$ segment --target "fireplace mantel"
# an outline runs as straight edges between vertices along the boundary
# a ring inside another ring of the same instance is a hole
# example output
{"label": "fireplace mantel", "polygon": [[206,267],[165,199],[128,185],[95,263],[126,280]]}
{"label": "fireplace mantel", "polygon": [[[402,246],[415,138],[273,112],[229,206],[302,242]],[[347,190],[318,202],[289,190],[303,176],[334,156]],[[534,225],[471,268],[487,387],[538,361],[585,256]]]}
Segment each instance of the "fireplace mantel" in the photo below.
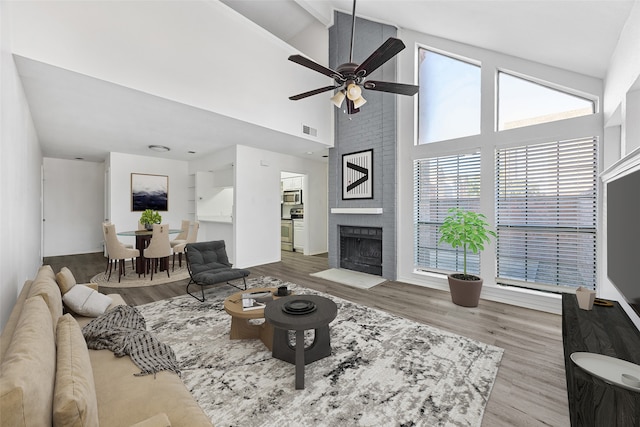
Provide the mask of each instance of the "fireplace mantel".
{"label": "fireplace mantel", "polygon": [[331,208],[330,212],[333,214],[383,214],[383,208]]}

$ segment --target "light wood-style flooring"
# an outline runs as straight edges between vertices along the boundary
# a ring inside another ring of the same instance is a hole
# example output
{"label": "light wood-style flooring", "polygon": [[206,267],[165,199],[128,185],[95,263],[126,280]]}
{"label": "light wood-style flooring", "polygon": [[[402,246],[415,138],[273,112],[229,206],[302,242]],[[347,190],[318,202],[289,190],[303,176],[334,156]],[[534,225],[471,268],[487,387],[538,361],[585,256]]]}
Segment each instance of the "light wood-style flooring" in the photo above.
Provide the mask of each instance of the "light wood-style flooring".
{"label": "light wood-style flooring", "polygon": [[[448,292],[397,282],[386,282],[368,290],[360,290],[314,277],[308,274],[328,269],[327,256],[306,256],[291,252],[282,252],[282,261],[250,268],[252,277],[271,276],[379,309],[483,342],[502,347],[505,351],[495,384],[487,405],[482,425],[487,427],[502,426],[570,426],[567,400],[560,316],[489,301],[481,300],[478,308],[464,308],[452,304]],[[57,273],[62,266],[69,267],[79,282],[86,281],[105,268],[106,262],[101,253],[45,258],[45,263],[51,265]],[[104,293],[120,293],[128,304],[137,305],[185,294],[186,280],[168,284],[130,289],[103,289]]]}

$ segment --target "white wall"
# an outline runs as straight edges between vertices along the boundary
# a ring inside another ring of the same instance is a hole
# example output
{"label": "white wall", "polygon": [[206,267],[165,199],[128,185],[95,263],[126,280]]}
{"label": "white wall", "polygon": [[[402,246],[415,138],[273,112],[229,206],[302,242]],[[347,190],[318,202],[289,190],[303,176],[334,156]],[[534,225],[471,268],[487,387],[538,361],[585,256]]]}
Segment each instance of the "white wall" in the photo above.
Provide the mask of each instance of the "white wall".
{"label": "white wall", "polygon": [[[615,50],[612,55],[605,83],[604,99],[607,118],[611,117],[621,111],[620,125],[614,119],[614,127],[607,129],[607,144],[617,145],[617,149],[608,149],[618,153],[619,157],[623,158],[640,147],[640,92],[637,87],[640,76],[640,2],[636,2],[622,32]],[[606,250],[606,237],[600,240],[604,259],[600,273],[600,281],[599,296],[606,298],[618,300],[636,326],[640,329],[640,317],[631,309],[617,290],[609,280],[606,273],[607,265],[605,254]],[[606,221],[604,227],[606,234]]]}
{"label": "white wall", "polygon": [[243,268],[280,261],[281,257],[280,230],[281,201],[280,186],[280,175],[282,171],[299,173],[306,176],[303,192],[305,206],[305,227],[309,244],[305,249],[305,255],[327,252],[327,163],[242,146],[238,146],[195,161],[190,162],[189,173],[200,171],[220,170],[233,164],[234,178],[234,204],[232,232],[228,224],[201,222],[201,228],[205,229],[203,240],[219,240],[224,236],[232,235],[232,241],[227,240],[227,252],[237,267]]}
{"label": "white wall", "polygon": [[622,141],[624,142],[624,146],[622,152],[625,156],[633,152],[640,147],[640,89],[627,92],[624,103],[624,133]]}
{"label": "white wall", "polygon": [[328,32],[326,26],[317,21],[314,20],[310,27],[286,41],[301,52],[306,56],[321,64],[329,64],[328,57],[329,52],[328,39]]}
{"label": "white wall", "polygon": [[[326,144],[332,145],[331,110],[327,105],[327,97],[311,97],[301,102],[291,102],[285,94],[294,94],[330,84],[332,79],[287,60],[288,56],[298,51],[218,1],[88,1],[84,2],[46,1],[16,2],[14,53],[32,59],[213,112]],[[317,138],[310,138],[302,133],[302,122],[318,130]]]}
{"label": "white wall", "polygon": [[[219,151],[211,155],[191,161],[188,166],[189,174],[199,176],[196,180],[196,197],[199,199],[205,190],[198,188],[201,184],[201,181],[206,181],[206,186],[214,186],[218,185],[223,186],[234,185],[234,165],[236,158],[236,146]],[[234,232],[235,222],[231,223],[226,223],[210,221],[206,221],[199,217],[200,227],[197,241],[205,241],[224,240],[228,257],[231,263],[235,265],[236,261],[236,252]],[[235,201],[236,193],[234,190],[234,208],[232,211],[232,218],[235,214]],[[197,216],[201,216],[203,212],[197,212]],[[214,178],[217,176],[218,178],[217,183]],[[208,212],[204,212],[205,216]]]}
{"label": "white wall", "polygon": [[[136,173],[168,176],[169,183],[168,198],[168,211],[161,211],[162,223],[170,224],[170,228],[179,229],[182,219],[188,219],[188,163],[184,161],[171,160],[154,157],[137,156],[120,153],[110,153],[108,164],[110,181],[110,221],[115,224],[118,232],[136,229],[141,213],[132,211],[131,190],[131,173]],[[119,236],[120,240],[127,243],[135,244],[135,237]]]}
{"label": "white wall", "polygon": [[616,48],[612,54],[605,81],[604,105],[605,119],[607,121],[613,116],[623,101],[626,95],[640,74],[640,2],[636,1],[622,31]]}
{"label": "white wall", "polygon": [[103,235],[101,226],[104,216],[104,163],[48,158],[43,158],[44,178],[44,188],[43,197],[44,203],[44,257],[53,256],[99,252],[103,250]]}
{"label": "white wall", "polygon": [[7,319],[25,280],[33,279],[42,261],[41,244],[41,170],[42,156],[37,136],[19,77],[11,54],[12,44],[11,34],[12,12],[12,2],[0,1],[0,233],[3,243],[0,247],[0,328],[4,328]]}

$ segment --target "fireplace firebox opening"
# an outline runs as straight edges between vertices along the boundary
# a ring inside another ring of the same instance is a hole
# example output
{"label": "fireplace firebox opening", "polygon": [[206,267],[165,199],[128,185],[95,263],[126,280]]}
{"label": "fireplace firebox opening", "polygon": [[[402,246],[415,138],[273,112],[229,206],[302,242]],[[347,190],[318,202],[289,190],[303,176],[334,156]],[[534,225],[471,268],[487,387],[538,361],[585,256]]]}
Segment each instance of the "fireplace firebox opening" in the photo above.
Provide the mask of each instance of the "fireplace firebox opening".
{"label": "fireplace firebox opening", "polygon": [[382,228],[374,227],[346,226],[339,226],[340,240],[340,267],[343,268],[375,275],[382,276]]}

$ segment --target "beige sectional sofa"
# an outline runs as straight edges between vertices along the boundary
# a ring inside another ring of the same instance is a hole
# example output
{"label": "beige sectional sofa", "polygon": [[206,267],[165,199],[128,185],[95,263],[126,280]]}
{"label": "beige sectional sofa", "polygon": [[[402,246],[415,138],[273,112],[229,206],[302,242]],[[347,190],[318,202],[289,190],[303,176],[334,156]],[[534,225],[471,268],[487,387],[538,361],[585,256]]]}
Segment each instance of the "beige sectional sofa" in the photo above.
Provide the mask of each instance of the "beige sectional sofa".
{"label": "beige sectional sofa", "polygon": [[[141,371],[128,356],[117,358],[110,350],[89,350],[80,329],[93,319],[64,313],[61,292],[51,266],[42,266],[34,280],[26,282],[0,337],[0,426],[139,426],[213,426],[175,372],[162,371],[155,375],[133,376]],[[110,308],[125,303],[119,295],[108,295],[113,301]]]}

